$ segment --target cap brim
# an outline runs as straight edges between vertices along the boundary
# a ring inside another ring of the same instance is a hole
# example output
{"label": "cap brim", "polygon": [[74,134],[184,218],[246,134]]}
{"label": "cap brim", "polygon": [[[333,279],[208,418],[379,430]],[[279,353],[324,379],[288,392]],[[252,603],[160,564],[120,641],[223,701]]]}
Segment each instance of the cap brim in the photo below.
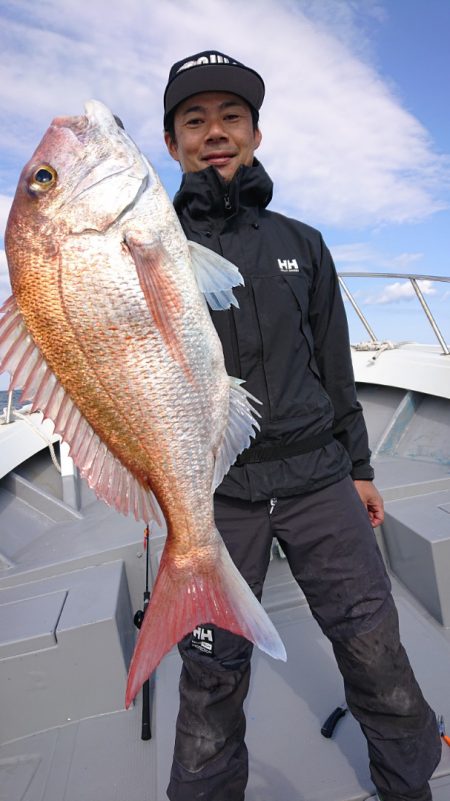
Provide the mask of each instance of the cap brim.
{"label": "cap brim", "polygon": [[164,99],[165,119],[178,105],[192,95],[207,91],[225,91],[238,95],[243,98],[252,106],[259,111],[264,98],[265,88],[262,78],[254,71],[246,67],[229,64],[217,65],[202,65],[187,69],[177,74],[166,89]]}

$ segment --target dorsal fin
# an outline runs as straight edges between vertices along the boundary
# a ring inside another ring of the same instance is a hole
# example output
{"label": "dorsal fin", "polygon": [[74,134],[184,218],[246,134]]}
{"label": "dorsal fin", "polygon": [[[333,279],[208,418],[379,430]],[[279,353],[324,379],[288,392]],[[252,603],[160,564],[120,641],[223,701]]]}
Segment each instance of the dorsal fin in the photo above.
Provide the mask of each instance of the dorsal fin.
{"label": "dorsal fin", "polygon": [[124,514],[131,514],[147,523],[152,517],[162,526],[163,520],[157,501],[151,490],[143,486],[107,448],[73,402],[47,364],[42,354],[29,333],[14,298],[10,297],[0,310],[4,317],[0,319],[0,373],[6,370],[11,373],[10,390],[23,388],[21,401],[28,400],[32,402],[32,411],[40,410],[44,416],[53,422],[55,430],[68,445],[70,454],[82,476],[100,499]]}

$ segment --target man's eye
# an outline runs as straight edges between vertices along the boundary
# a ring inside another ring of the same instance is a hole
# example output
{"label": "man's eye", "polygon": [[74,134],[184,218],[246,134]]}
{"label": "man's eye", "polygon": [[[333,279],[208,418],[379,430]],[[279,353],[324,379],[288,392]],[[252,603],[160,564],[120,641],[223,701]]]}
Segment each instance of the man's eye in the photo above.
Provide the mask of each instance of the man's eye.
{"label": "man's eye", "polygon": [[187,120],[186,125],[190,126],[191,127],[195,127],[201,124],[204,121],[200,118],[193,118]]}

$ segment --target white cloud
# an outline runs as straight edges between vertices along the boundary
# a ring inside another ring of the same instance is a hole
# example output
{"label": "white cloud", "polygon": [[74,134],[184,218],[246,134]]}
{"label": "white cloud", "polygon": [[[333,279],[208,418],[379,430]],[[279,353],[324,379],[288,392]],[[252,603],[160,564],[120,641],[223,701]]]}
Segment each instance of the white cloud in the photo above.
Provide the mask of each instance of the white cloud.
{"label": "white cloud", "polygon": [[[7,263],[6,254],[4,250],[0,248],[0,307],[11,293],[11,288],[9,279],[9,275]],[[5,229],[12,198],[8,196],[0,194],[0,236],[2,235]]]}
{"label": "white cloud", "polygon": [[356,5],[350,0],[314,2],[302,0],[294,4],[288,0],[182,0],[130,0],[124,5],[105,0],[82,4],[77,0],[48,0],[40,5],[29,0],[16,0],[1,26],[0,41],[3,79],[0,88],[0,143],[17,165],[30,155],[53,115],[81,113],[83,100],[93,96],[103,100],[121,116],[131,134],[160,170],[169,164],[161,137],[162,95],[170,64],[190,53],[215,47],[254,67],[264,76],[268,90],[261,120],[263,135],[260,157],[276,182],[276,205],[317,225],[330,224],[351,227],[422,219],[447,205],[444,196],[449,181],[449,161],[436,153],[425,129],[407,110],[371,64],[366,52],[368,19],[382,25],[383,5],[373,0]]}
{"label": "white cloud", "polygon": [[369,244],[365,242],[356,242],[329,246],[335,263],[340,267],[343,266],[354,268],[363,268],[363,266],[372,265],[377,259],[379,255],[376,250]]}
{"label": "white cloud", "polygon": [[6,255],[4,250],[0,250],[0,308],[11,292],[11,288],[9,280],[9,276],[7,264]]}
{"label": "white cloud", "polygon": [[331,246],[333,258],[339,270],[367,272],[385,272],[408,273],[413,272],[411,267],[422,259],[424,254],[420,252],[403,252],[394,255],[384,251],[365,241]]}
{"label": "white cloud", "polygon": [[6,226],[8,216],[12,201],[12,197],[0,194],[0,236],[4,233]]}
{"label": "white cloud", "polygon": [[[363,302],[367,305],[378,305],[394,303],[401,300],[411,301],[418,298],[410,281],[404,282],[396,282],[386,285],[383,290],[376,294],[367,296]],[[421,292],[425,295],[434,295],[437,291],[435,285],[429,280],[418,281]]]}
{"label": "white cloud", "polygon": [[410,272],[410,265],[415,263],[423,258],[424,254],[421,252],[410,253],[408,252],[404,252],[392,257],[390,261],[391,268],[403,273],[405,271]]}
{"label": "white cloud", "polygon": [[383,23],[388,16],[382,2],[375,0],[358,0],[358,8],[355,3],[343,0],[298,0],[298,4],[306,15],[315,22],[320,24],[327,30],[332,29],[335,36],[343,43],[355,52],[367,57],[368,53],[372,55],[372,40],[374,25]]}

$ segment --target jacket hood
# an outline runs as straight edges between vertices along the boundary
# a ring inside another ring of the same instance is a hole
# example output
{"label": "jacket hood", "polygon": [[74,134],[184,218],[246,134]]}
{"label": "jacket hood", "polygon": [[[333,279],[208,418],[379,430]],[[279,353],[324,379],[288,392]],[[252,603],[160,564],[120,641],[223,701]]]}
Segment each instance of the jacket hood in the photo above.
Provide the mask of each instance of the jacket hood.
{"label": "jacket hood", "polygon": [[[273,183],[261,164],[255,159],[251,167],[241,165],[237,171],[231,182],[226,182],[214,166],[210,166],[198,172],[184,174],[182,180],[179,191],[175,195],[173,203],[179,216],[186,211],[192,220],[209,220],[227,217],[243,208],[265,208],[272,198]],[[224,201],[225,196],[230,209],[226,209]]]}

